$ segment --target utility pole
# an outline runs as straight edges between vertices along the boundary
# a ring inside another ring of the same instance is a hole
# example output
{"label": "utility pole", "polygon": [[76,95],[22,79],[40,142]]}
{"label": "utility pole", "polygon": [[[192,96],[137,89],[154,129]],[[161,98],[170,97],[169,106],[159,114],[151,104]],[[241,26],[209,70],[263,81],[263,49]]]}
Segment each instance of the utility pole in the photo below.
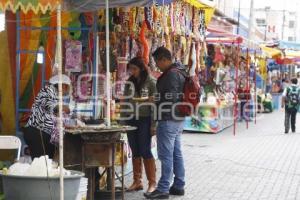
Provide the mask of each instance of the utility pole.
{"label": "utility pole", "polygon": [[285,22],[286,18],[285,13],[286,10],[281,11],[283,12],[282,26],[282,33],[281,40],[284,40],[284,36]]}
{"label": "utility pole", "polygon": [[240,29],[240,16],[241,12],[240,14],[241,8],[241,0],[239,0],[238,14],[238,24],[237,31],[237,35],[239,35]]}
{"label": "utility pole", "polygon": [[265,35],[264,40],[267,41],[267,33],[268,25],[269,15],[270,7],[266,7],[264,8],[266,16],[265,25]]}
{"label": "utility pole", "polygon": [[249,18],[248,33],[249,34],[248,37],[251,42],[253,38],[253,32],[252,28],[253,30],[253,26],[254,10],[254,0],[251,0],[250,3],[250,14]]}

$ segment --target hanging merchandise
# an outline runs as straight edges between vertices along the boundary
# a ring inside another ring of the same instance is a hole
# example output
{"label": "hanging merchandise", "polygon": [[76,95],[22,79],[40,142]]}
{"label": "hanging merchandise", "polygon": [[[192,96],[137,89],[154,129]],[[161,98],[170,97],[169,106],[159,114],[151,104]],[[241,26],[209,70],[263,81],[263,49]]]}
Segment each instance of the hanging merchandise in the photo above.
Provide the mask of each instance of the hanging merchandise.
{"label": "hanging merchandise", "polygon": [[196,46],[195,42],[192,42],[191,51],[190,61],[189,68],[190,66],[189,73],[190,77],[192,77],[196,75],[197,57],[196,59],[196,49],[195,45]]}
{"label": "hanging merchandise", "polygon": [[92,73],[92,64],[90,52],[89,50],[85,50],[83,53],[83,62],[82,73],[88,74]]}
{"label": "hanging merchandise", "polygon": [[72,85],[74,86],[73,89],[73,96],[75,101],[78,102],[87,102],[90,98],[92,95],[92,80],[89,75],[84,76],[79,73],[73,73],[71,76]]}
{"label": "hanging merchandise", "polygon": [[222,48],[224,48],[220,45],[216,45],[215,48],[215,53],[214,62],[218,65],[219,63],[224,61],[225,59],[224,55],[223,54]]}
{"label": "hanging merchandise", "polygon": [[204,41],[206,32],[205,15],[205,10],[201,10],[199,11],[199,15],[200,21],[199,19],[200,23],[199,26],[199,30],[200,36],[202,41]]}
{"label": "hanging merchandise", "polygon": [[146,34],[147,24],[145,20],[142,25],[139,37],[140,43],[142,44],[143,48],[142,52],[142,56],[146,65],[150,64],[149,63],[149,46],[148,42],[146,38]]}
{"label": "hanging merchandise", "polygon": [[123,95],[124,93],[125,85],[127,78],[128,80],[127,67],[127,59],[124,57],[118,57],[118,62],[117,77],[117,81],[116,85],[114,89],[114,95],[117,97],[119,97]]}
{"label": "hanging merchandise", "polygon": [[79,40],[79,39],[81,36],[81,29],[80,31],[81,26],[81,22],[79,21],[78,20],[79,17],[76,14],[75,16],[71,16],[73,17],[73,21],[70,22],[68,26],[73,28],[73,30],[69,31],[69,34],[73,41],[74,40]]}
{"label": "hanging merchandise", "polygon": [[[155,52],[155,51],[159,46],[159,42],[157,37],[153,37],[152,40],[151,50],[150,52],[151,54]],[[156,71],[157,67],[156,69],[156,64],[154,59],[153,56],[150,56],[149,64],[150,68],[152,71]]]}
{"label": "hanging merchandise", "polygon": [[148,29],[151,30],[153,29],[153,22],[154,18],[153,13],[153,7],[145,7],[145,10],[144,11],[146,24]]}
{"label": "hanging merchandise", "polygon": [[79,41],[72,40],[68,40],[65,44],[66,53],[65,60],[66,58],[65,65],[65,70],[68,72],[81,72],[82,70],[82,43]]}

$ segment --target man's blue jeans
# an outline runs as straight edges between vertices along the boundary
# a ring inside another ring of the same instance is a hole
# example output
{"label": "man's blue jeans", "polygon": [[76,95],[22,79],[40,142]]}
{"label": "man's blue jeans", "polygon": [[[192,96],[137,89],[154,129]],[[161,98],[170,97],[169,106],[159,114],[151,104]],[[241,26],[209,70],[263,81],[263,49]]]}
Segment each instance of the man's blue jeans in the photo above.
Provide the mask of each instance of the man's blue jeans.
{"label": "man's blue jeans", "polygon": [[183,157],[181,149],[181,137],[183,130],[183,121],[175,121],[169,120],[171,121],[159,121],[157,129],[157,137],[158,157],[161,162],[161,177],[158,183],[157,190],[161,192],[168,193],[170,188],[171,182],[174,174],[175,175],[173,185],[177,189],[184,189],[185,183],[185,173]]}

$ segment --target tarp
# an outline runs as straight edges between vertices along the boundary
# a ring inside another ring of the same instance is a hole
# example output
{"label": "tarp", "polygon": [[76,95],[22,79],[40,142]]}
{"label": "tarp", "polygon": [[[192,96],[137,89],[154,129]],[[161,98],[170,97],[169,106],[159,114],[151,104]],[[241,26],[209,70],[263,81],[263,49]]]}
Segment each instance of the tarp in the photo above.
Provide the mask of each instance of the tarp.
{"label": "tarp", "polygon": [[40,12],[44,14],[49,10],[53,10],[52,11],[56,9],[58,4],[61,3],[61,0],[0,0],[0,10],[4,11],[6,10],[10,10],[14,12],[14,13],[19,9],[25,13],[26,13],[30,10],[31,10],[36,14]]}
{"label": "tarp", "polygon": [[280,41],[279,44],[279,48],[282,49],[287,49],[296,50],[300,51],[300,43],[290,42],[284,41]]}
{"label": "tarp", "polygon": [[280,50],[273,48],[267,47],[262,45],[261,48],[263,53],[266,57],[271,58],[281,57],[282,53]]}
{"label": "tarp", "polygon": [[212,43],[229,44],[240,44],[244,41],[243,40],[240,36],[221,30],[209,27],[207,30],[206,37],[206,42],[208,43]]}
{"label": "tarp", "polygon": [[[82,12],[89,11],[97,11],[97,10],[105,8],[105,0],[64,0],[64,5],[63,10],[69,10]],[[121,7],[141,7],[153,5],[153,3],[155,3],[159,5],[165,5],[169,4],[174,1],[172,0],[160,0],[156,1],[150,0],[109,0],[109,6],[110,8]]]}

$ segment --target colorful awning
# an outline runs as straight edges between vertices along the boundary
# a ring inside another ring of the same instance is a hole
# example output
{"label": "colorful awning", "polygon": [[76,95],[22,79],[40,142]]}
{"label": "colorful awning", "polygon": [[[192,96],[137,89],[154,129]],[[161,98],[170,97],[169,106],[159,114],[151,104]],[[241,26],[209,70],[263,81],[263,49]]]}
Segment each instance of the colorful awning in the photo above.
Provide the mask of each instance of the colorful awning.
{"label": "colorful awning", "polygon": [[300,51],[286,50],[285,53],[285,57],[288,58],[300,58]]}
{"label": "colorful awning", "polygon": [[281,57],[282,53],[281,51],[277,49],[264,46],[261,46],[262,51],[265,56],[269,58],[274,58]]}
{"label": "colorful awning", "polygon": [[216,29],[210,27],[209,26],[207,30],[206,41],[207,43],[211,43],[228,44],[242,44],[243,42],[243,38],[238,35],[233,34],[225,31]]}
{"label": "colorful awning", "polygon": [[205,10],[205,18],[206,24],[209,24],[214,14],[215,10],[215,8],[214,7],[203,3],[199,0],[182,0],[185,2],[193,6],[198,9],[201,9]]}
{"label": "colorful awning", "polygon": [[4,11],[6,10],[10,10],[14,12],[14,13],[18,10],[20,10],[25,13],[26,13],[30,10],[37,14],[39,12],[43,13],[43,14],[50,10],[54,10],[56,9],[58,4],[61,3],[61,0],[0,0],[0,10]]}

